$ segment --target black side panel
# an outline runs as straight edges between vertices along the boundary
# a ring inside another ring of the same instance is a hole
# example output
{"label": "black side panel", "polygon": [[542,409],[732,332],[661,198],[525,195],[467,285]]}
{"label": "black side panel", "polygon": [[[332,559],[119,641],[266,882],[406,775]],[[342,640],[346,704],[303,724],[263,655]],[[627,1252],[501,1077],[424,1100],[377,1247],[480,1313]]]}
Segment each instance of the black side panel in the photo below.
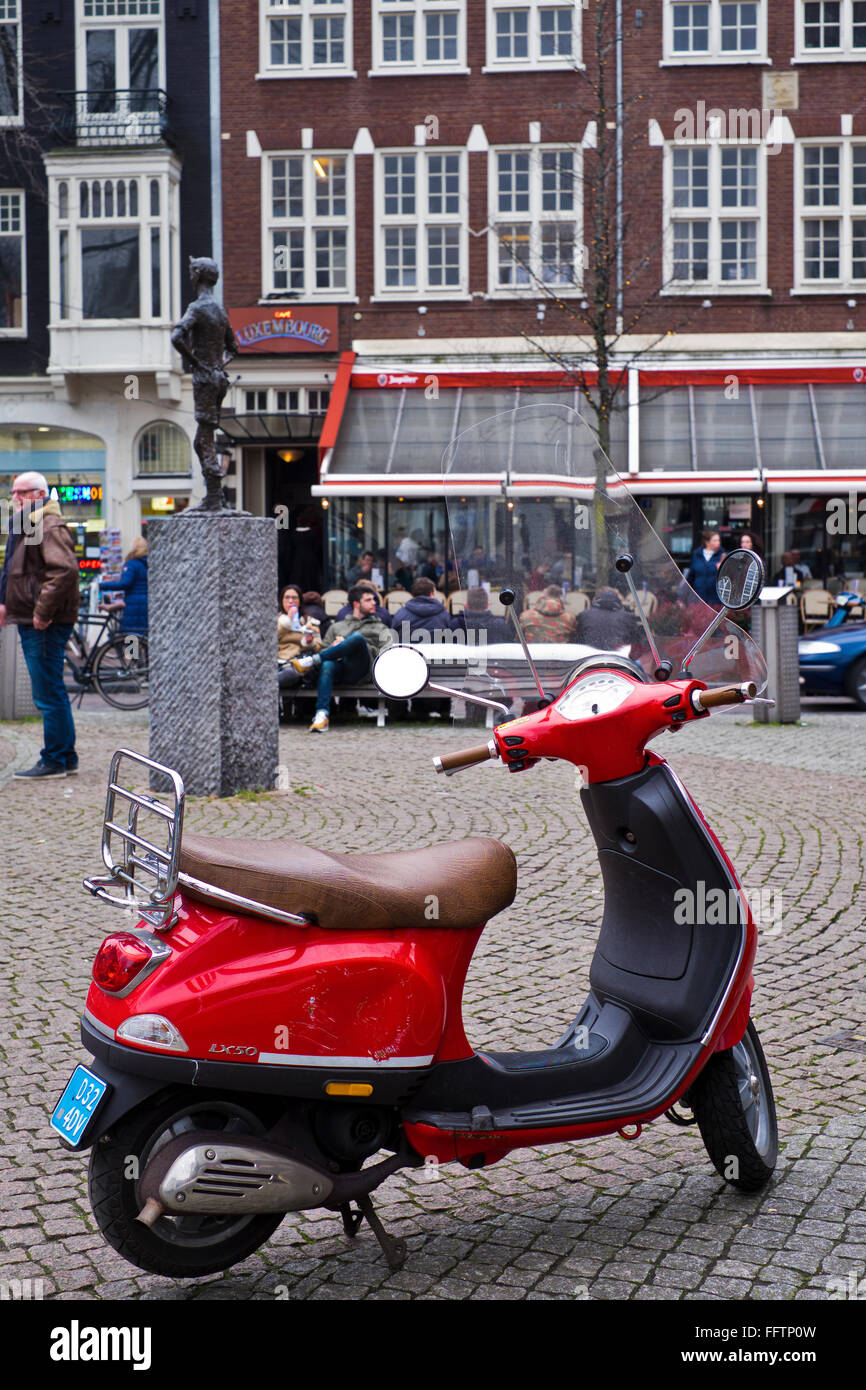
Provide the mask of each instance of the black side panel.
{"label": "black side panel", "polygon": [[[580,792],[599,853],[605,889],[604,918],[590,973],[591,988],[600,999],[627,1006],[652,1040],[674,1041],[700,1037],[714,1013],[738,956],[744,934],[734,880],[667,766],[656,764],[633,776],[585,788]],[[702,904],[720,891],[725,905],[722,922],[700,920],[716,914],[702,912]]]}

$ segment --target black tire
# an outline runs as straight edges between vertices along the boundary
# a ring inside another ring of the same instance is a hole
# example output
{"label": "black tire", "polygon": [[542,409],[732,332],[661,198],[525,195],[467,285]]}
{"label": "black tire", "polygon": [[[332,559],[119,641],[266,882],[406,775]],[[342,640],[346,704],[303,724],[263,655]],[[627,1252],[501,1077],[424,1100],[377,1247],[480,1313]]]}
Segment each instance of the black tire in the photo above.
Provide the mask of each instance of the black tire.
{"label": "black tire", "polygon": [[[169,1139],[189,1129],[224,1129],[239,1134],[264,1134],[265,1126],[255,1113],[229,1097],[194,1098],[184,1090],[155,1098],[123,1119],[91,1152],[88,1179],[89,1196],[94,1216],[104,1239],[129,1262],[149,1272],[175,1278],[194,1278],[225,1270],[250,1255],[270,1237],[282,1220],[282,1213],[257,1216],[161,1215],[150,1228],[135,1219],[143,1204],[137,1180],[152,1153]],[[135,1177],[126,1176],[133,1169]]]}
{"label": "black tire", "polygon": [[775,1104],[769,1074],[757,1031],[750,1020],[742,1041],[734,1048],[714,1055],[689,1091],[689,1100],[708,1154],[720,1176],[740,1191],[755,1192],[764,1187],[775,1169],[778,1147],[778,1135]]}
{"label": "black tire", "polygon": [[866,709],[866,657],[859,660],[852,668],[848,675],[847,686],[849,695],[861,709]]}
{"label": "black tire", "polygon": [[135,709],[147,706],[149,699],[149,658],[147,638],[139,634],[130,633],[116,637],[101,649],[94,664],[94,680],[97,691],[112,706],[123,709]]}

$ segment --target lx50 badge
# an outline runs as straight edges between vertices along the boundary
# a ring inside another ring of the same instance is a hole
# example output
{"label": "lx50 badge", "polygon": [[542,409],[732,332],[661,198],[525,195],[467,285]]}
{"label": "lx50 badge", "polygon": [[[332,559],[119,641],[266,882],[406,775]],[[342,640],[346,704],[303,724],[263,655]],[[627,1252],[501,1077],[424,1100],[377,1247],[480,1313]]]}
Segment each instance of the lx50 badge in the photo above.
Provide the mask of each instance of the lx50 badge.
{"label": "lx50 badge", "polygon": [[251,1046],[245,1046],[212,1042],[209,1047],[209,1053],[229,1055],[232,1056],[256,1056],[258,1052],[258,1048]]}

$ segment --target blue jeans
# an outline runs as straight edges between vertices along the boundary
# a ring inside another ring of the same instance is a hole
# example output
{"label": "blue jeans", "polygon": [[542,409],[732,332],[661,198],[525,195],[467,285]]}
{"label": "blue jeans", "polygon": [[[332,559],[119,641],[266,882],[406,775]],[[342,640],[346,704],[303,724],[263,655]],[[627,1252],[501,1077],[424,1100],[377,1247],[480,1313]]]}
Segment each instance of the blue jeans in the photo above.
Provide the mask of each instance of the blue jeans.
{"label": "blue jeans", "polygon": [[335,683],[339,685],[351,685],[363,681],[369,672],[370,660],[366,640],[360,632],[355,632],[336,644],[320,652],[321,665],[319,671],[316,712],[329,712],[332,689]]}
{"label": "blue jeans", "polygon": [[78,760],[75,748],[75,728],[70,704],[63,678],[64,651],[72,630],[72,624],[53,624],[41,631],[33,627],[18,627],[31,682],[33,700],[43,717],[44,743],[40,757],[45,764],[71,769],[77,766]]}

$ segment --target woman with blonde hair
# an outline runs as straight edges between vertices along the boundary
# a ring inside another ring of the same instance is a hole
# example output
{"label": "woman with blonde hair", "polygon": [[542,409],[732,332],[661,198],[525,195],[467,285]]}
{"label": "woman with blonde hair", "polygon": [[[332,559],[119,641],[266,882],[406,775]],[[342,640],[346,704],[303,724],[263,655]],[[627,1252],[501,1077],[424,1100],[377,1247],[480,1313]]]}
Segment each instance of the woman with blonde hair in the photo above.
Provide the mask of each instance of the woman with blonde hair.
{"label": "woman with blonde hair", "polygon": [[139,535],[128,552],[119,580],[102,581],[101,588],[114,593],[122,594],[124,605],[119,618],[120,633],[145,633],[148,626],[148,602],[147,541]]}

